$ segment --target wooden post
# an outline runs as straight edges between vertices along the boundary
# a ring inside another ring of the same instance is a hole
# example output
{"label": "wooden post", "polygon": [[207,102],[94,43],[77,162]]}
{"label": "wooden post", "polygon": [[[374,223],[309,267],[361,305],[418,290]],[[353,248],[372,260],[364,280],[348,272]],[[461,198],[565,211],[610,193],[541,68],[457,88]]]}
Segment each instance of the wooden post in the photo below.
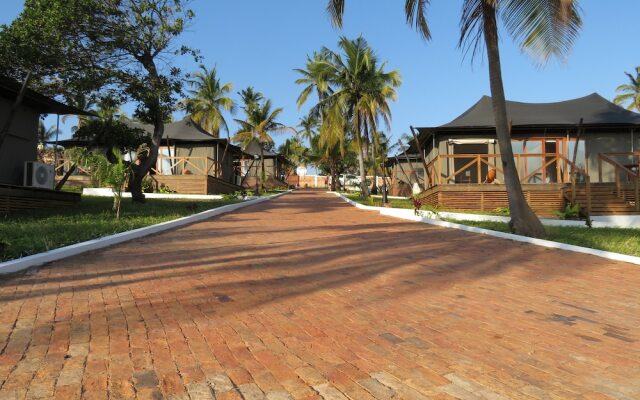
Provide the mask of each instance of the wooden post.
{"label": "wooden post", "polygon": [[[415,177],[415,179],[418,184],[422,189],[423,190],[427,189],[426,188],[422,188],[422,184],[421,184],[418,176],[413,165],[413,163],[409,158],[405,148],[404,145],[401,140],[398,140],[398,143],[406,159],[409,166],[411,172],[411,176]],[[414,184],[411,182],[409,182],[410,186]]]}
{"label": "wooden post", "polygon": [[477,184],[482,183],[481,172],[481,156],[479,155],[476,156],[477,162]]}
{"label": "wooden post", "polygon": [[17,111],[21,104],[28,87],[29,82],[31,78],[31,71],[29,71],[26,76],[24,81],[21,86],[21,88],[14,103],[9,110],[7,117],[4,123],[0,129],[0,149],[2,148],[5,138],[9,135],[9,131],[15,115]]}
{"label": "wooden post", "polygon": [[635,182],[634,193],[635,191],[635,210],[640,212],[640,171],[636,173]]}
{"label": "wooden post", "polygon": [[437,158],[438,162],[437,161],[438,170],[437,172],[438,184],[442,184],[442,182],[441,178],[442,172],[441,174],[442,168],[441,161],[442,161],[440,156],[438,154]]}
{"label": "wooden post", "polygon": [[587,214],[590,219],[592,206],[591,189],[591,184],[589,175],[585,175],[585,187],[587,206]]}
{"label": "wooden post", "polygon": [[599,179],[599,183],[601,183],[603,182],[602,165],[602,159],[600,153],[598,156],[598,169]]}
{"label": "wooden post", "polygon": [[[411,131],[415,141],[417,150],[420,153],[423,166],[425,170],[425,174],[424,178],[426,184],[428,177],[430,178],[429,174],[428,167],[423,149],[419,141],[417,136],[414,131],[414,127],[410,126],[410,131]],[[429,185],[425,184],[425,191],[428,186]]]}
{"label": "wooden post", "polygon": [[[410,186],[411,184],[411,180],[409,176],[406,173],[399,160],[395,155],[394,157],[400,170],[407,180],[407,182]],[[397,175],[396,170],[394,167],[394,175]]]}

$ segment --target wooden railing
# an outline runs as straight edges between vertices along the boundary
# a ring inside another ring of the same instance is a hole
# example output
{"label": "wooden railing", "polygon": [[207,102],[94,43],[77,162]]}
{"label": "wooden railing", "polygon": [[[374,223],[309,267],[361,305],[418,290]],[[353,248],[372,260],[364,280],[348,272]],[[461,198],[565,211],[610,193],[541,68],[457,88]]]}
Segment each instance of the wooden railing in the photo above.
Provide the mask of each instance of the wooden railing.
{"label": "wooden railing", "polygon": [[[492,169],[498,174],[504,173],[501,167],[500,154],[456,154],[454,155],[439,155],[427,164],[427,172],[426,176],[428,186],[440,185],[461,182],[460,175],[470,170],[473,175],[472,183],[482,183],[486,181],[488,172]],[[541,183],[569,183],[571,179],[571,171],[573,163],[561,154],[524,154],[516,153],[514,156],[519,177],[522,183],[538,183],[530,181],[536,179]],[[456,169],[455,161],[452,168],[450,160],[462,160],[464,164]],[[547,170],[554,165],[553,171]]]}
{"label": "wooden railing", "polygon": [[[579,181],[585,185],[586,204],[584,207],[587,215],[591,215],[591,180],[585,169],[575,164],[561,154],[529,154],[515,153],[514,157],[518,176],[522,184],[535,183],[547,183],[570,184],[568,200],[574,205],[576,200],[576,185]],[[456,154],[454,155],[439,155],[427,164],[427,171],[425,179],[428,187],[465,182],[459,177],[464,173],[471,171],[467,176],[472,183],[480,184],[485,183],[501,183],[498,175],[505,175],[501,165],[500,154]],[[455,160],[464,160],[456,164]]]}
{"label": "wooden railing", "polygon": [[[600,153],[598,156],[598,171],[600,183],[603,181],[603,164],[607,164],[613,167],[614,171],[614,180],[616,187],[616,194],[620,199],[625,199],[622,181],[623,176],[627,182],[631,182],[633,186],[633,193],[632,197],[634,201],[635,210],[640,212],[640,152],[613,152],[611,153]],[[617,159],[623,157],[627,159],[626,163],[621,162]]]}
{"label": "wooden railing", "polygon": [[56,176],[65,175],[66,172],[75,167],[74,173],[78,175],[91,175],[91,171],[76,164],[68,158],[65,157],[57,160],[57,164],[54,169]]}
{"label": "wooden railing", "polygon": [[[156,163],[156,167],[151,170],[158,175],[209,175],[217,177],[223,172],[218,162],[212,158],[203,156],[199,157],[185,156],[187,157],[174,157],[159,155]],[[165,164],[165,161],[169,161],[168,165]]]}

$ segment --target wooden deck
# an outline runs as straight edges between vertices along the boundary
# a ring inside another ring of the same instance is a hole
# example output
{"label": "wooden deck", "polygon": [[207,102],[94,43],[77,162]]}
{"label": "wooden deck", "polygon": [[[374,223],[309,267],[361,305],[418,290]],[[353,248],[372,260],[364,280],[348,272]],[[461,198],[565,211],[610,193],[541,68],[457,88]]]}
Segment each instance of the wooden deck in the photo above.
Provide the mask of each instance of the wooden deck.
{"label": "wooden deck", "polygon": [[[432,206],[451,210],[490,212],[498,208],[508,208],[508,202],[506,188],[504,184],[451,184],[434,186],[421,194],[424,203]],[[555,211],[564,209],[568,202],[570,191],[570,184],[526,184],[522,186],[526,200],[537,215],[544,216],[553,216]],[[631,199],[632,188],[630,186],[622,189],[621,197],[616,196],[616,186],[612,184],[592,184],[592,215],[612,215],[616,214],[625,215],[638,214]],[[576,185],[576,202],[586,206],[586,188],[582,185]]]}
{"label": "wooden deck", "polygon": [[74,193],[35,188],[7,185],[0,185],[0,213],[4,213],[22,209],[48,208],[55,207],[65,207],[72,206],[80,201],[81,197],[80,193]]}
{"label": "wooden deck", "polygon": [[153,175],[153,178],[159,183],[178,193],[187,194],[225,194],[243,190],[242,187],[225,181],[221,179],[206,175]]}

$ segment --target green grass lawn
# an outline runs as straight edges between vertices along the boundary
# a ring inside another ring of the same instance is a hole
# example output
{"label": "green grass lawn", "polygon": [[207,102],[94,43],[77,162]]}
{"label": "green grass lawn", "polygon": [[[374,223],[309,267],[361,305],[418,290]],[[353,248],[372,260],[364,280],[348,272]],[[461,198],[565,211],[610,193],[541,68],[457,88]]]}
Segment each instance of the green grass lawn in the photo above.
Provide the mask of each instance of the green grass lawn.
{"label": "green grass lawn", "polygon": [[134,203],[129,199],[123,199],[120,221],[116,220],[111,210],[113,198],[83,196],[82,201],[73,207],[19,211],[0,215],[0,262],[116,233],[151,225],[237,202],[229,199],[209,200],[148,199],[145,204]]}
{"label": "green grass lawn", "polygon": [[[640,256],[640,229],[602,228],[596,228],[568,227],[546,226],[547,236],[548,240],[586,247],[625,254],[636,256]],[[481,228],[504,232],[509,232],[507,223],[486,221],[468,221],[448,220],[448,221]]]}
{"label": "green grass lawn", "polygon": [[[381,207],[382,205],[382,201],[381,197],[370,197],[367,199],[362,198],[359,193],[354,193],[346,194],[348,193],[343,193],[344,196],[352,200],[365,205]],[[413,203],[410,199],[392,199],[390,198],[388,199],[390,207],[397,208],[412,209],[414,208]]]}
{"label": "green grass lawn", "polygon": [[[563,227],[545,226],[549,240],[586,247],[636,256],[640,256],[640,229],[601,228]],[[509,232],[507,223],[487,221],[461,221],[448,219],[448,221],[502,232]],[[381,198],[370,198],[366,200],[360,197],[360,193],[342,194],[352,200],[370,206],[381,206]],[[413,201],[406,199],[389,199],[391,207],[413,209]],[[481,214],[500,215],[496,213],[484,213],[474,212],[474,214]],[[455,212],[455,210],[447,210],[441,209],[437,211],[448,211]]]}

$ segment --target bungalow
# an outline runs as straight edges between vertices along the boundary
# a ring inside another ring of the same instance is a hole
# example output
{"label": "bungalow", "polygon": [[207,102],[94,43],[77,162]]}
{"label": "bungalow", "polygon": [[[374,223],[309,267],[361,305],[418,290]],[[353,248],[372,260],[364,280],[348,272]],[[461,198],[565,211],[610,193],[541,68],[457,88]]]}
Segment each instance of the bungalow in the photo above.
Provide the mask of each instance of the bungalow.
{"label": "bungalow", "polygon": [[[0,211],[8,211],[21,208],[33,208],[58,205],[68,205],[80,200],[80,195],[52,190],[54,186],[53,171],[42,165],[37,164],[37,150],[38,142],[37,135],[40,116],[46,114],[58,114],[91,115],[86,112],[59,102],[30,89],[26,89],[23,99],[16,108],[16,103],[22,84],[10,78],[0,77],[0,129],[4,130],[4,138],[0,139]],[[10,122],[8,120],[13,108],[13,117]]]}
{"label": "bungalow", "polygon": [[[150,175],[157,185],[165,187],[170,190],[187,194],[223,194],[242,190],[239,164],[241,159],[246,157],[251,158],[237,146],[232,144],[226,139],[213,137],[187,116],[182,120],[165,124],[164,131],[155,167],[151,170]],[[61,140],[59,144],[67,148],[78,146],[88,146],[89,144],[76,139]],[[133,122],[127,122],[130,126],[143,129],[152,135],[154,129],[152,125]],[[78,173],[72,180],[86,186],[90,181],[88,177]]]}
{"label": "bungalow", "polygon": [[[526,196],[533,209],[544,215],[562,208],[569,202],[577,202],[594,214],[626,214],[640,211],[638,199],[638,167],[640,159],[640,115],[624,109],[595,93],[585,97],[554,103],[527,103],[507,101],[507,110],[511,131],[511,142],[519,176]],[[421,159],[419,168],[425,190],[421,196],[426,203],[439,207],[483,211],[507,206],[500,152],[496,137],[491,97],[484,96],[473,106],[449,123],[436,127],[411,128],[418,137],[420,149],[413,142],[408,152],[419,154]]]}
{"label": "bungalow", "polygon": [[267,149],[260,150],[260,144],[253,140],[243,151],[250,156],[241,161],[242,173],[244,177],[242,183],[245,188],[255,188],[260,182],[262,174],[261,153],[264,159],[264,167],[266,178],[265,186],[269,189],[276,187],[287,187],[287,178],[296,166],[291,163],[285,156]]}
{"label": "bungalow", "polygon": [[[187,117],[179,121],[165,124],[163,138],[155,168],[150,172],[154,180],[170,189],[180,193],[201,194],[213,194],[230,193],[242,190],[241,182],[242,178],[239,167],[240,160],[249,156],[238,147],[232,144],[226,139],[214,137]],[[145,124],[131,123],[132,126],[141,128],[152,134],[154,126]]]}

